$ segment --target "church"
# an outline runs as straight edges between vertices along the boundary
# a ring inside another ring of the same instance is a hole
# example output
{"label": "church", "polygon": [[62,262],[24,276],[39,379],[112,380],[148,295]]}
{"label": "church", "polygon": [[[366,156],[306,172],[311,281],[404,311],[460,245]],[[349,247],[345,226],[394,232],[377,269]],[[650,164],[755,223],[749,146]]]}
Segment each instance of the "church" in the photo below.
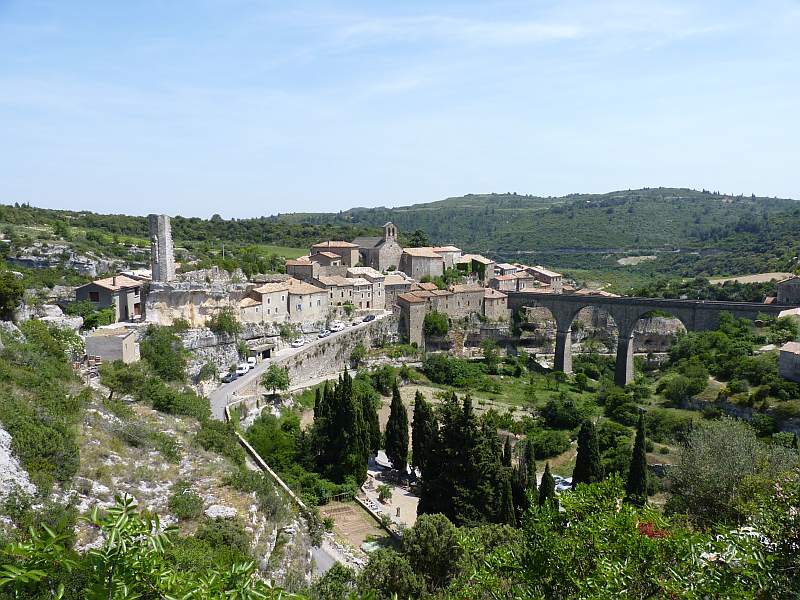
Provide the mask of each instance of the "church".
{"label": "church", "polygon": [[383,227],[383,237],[359,237],[352,240],[352,244],[359,246],[360,264],[364,266],[368,266],[381,272],[385,272],[391,268],[398,268],[403,250],[397,241],[397,227],[389,221]]}

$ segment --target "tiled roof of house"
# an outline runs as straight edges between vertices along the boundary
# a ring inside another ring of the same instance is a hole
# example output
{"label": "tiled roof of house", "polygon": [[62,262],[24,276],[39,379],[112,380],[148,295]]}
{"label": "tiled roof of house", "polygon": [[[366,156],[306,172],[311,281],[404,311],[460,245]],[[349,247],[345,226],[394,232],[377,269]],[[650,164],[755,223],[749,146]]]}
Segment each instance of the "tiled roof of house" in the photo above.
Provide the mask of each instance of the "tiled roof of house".
{"label": "tiled roof of house", "polygon": [[405,293],[397,296],[397,300],[402,300],[409,303],[417,303],[426,302],[426,299],[418,296],[412,293]]}
{"label": "tiled roof of house", "polygon": [[239,302],[239,306],[243,308],[251,307],[256,306],[260,306],[262,303],[255,299],[248,296],[244,298]]}
{"label": "tiled roof of house", "polygon": [[540,265],[535,266],[530,269],[541,274],[548,277],[562,277],[562,274],[552,271]]}
{"label": "tiled roof of house", "polygon": [[413,281],[404,277],[400,275],[390,273],[385,277],[384,284],[385,286],[406,285],[410,285]]}
{"label": "tiled roof of house", "polygon": [[364,278],[358,277],[354,277],[350,278],[346,278],[347,281],[352,282],[352,285],[357,286],[372,286],[371,282]]}
{"label": "tiled roof of house", "polygon": [[310,257],[313,261],[314,256],[318,255],[326,257],[326,258],[335,260],[337,259],[341,259],[341,256],[337,254],[330,252],[326,251],[322,251],[316,253]]}
{"label": "tiled roof of house", "polygon": [[517,279],[514,275],[497,275],[492,278],[492,279],[500,281],[512,281]]}
{"label": "tiled roof of house", "polygon": [[321,276],[317,278],[317,281],[326,286],[340,287],[344,287],[353,286],[355,280],[350,278],[345,277],[340,275],[333,275],[329,276]]}
{"label": "tiled roof of house", "polygon": [[289,284],[285,281],[281,282],[273,282],[264,284],[253,289],[252,291],[258,294],[264,294],[277,292],[284,291],[288,290]]}
{"label": "tiled roof of house", "polygon": [[493,264],[495,262],[481,255],[475,254],[465,254],[457,261],[460,263],[465,263],[475,261],[485,265]]}
{"label": "tiled roof of house", "polygon": [[420,283],[414,283],[412,287],[413,290],[427,290],[429,291],[439,289],[434,283],[430,282],[422,282]]}
{"label": "tiled roof of house", "polygon": [[489,299],[498,299],[507,298],[507,295],[499,291],[492,288],[484,288],[484,298]]}
{"label": "tiled roof of house", "polygon": [[468,293],[473,292],[475,293],[483,291],[486,288],[484,288],[478,284],[455,284],[450,287],[450,290],[455,293]]}
{"label": "tiled roof of house", "polygon": [[385,277],[382,273],[371,267],[365,266],[361,267],[351,267],[347,269],[348,276],[367,276],[380,279],[385,279]]}
{"label": "tiled roof of house", "polygon": [[447,245],[449,246],[441,246],[433,247],[432,249],[433,251],[438,253],[443,252],[461,252],[461,249],[457,247],[452,245]]}
{"label": "tiled roof of house", "polygon": [[365,237],[359,237],[352,240],[352,243],[358,247],[367,249],[374,248],[378,246],[384,242],[383,238],[376,236],[369,237],[363,236]]}
{"label": "tiled roof of house", "polygon": [[117,291],[128,288],[137,287],[141,287],[142,282],[122,275],[114,276],[96,280],[86,285],[94,284],[109,290],[112,291]]}
{"label": "tiled roof of house", "polygon": [[289,284],[288,293],[298,295],[306,295],[319,293],[323,293],[327,294],[327,291],[323,289],[302,281],[294,279],[288,279]]}
{"label": "tiled roof of house", "polygon": [[800,342],[790,341],[781,346],[780,351],[783,352],[789,352],[795,354],[800,354]]}
{"label": "tiled roof of house", "polygon": [[505,270],[513,270],[518,269],[518,267],[509,263],[499,263],[496,265],[498,269]]}
{"label": "tiled roof of house", "polygon": [[312,264],[309,260],[297,259],[290,259],[285,262],[286,266],[309,266]]}
{"label": "tiled roof of house", "polygon": [[403,252],[411,256],[425,258],[442,259],[441,255],[436,253],[431,247],[413,247],[411,248],[404,248]]}
{"label": "tiled roof of house", "polygon": [[357,248],[357,245],[349,242],[338,240],[331,240],[322,242],[313,245],[312,248],[316,249],[323,248]]}

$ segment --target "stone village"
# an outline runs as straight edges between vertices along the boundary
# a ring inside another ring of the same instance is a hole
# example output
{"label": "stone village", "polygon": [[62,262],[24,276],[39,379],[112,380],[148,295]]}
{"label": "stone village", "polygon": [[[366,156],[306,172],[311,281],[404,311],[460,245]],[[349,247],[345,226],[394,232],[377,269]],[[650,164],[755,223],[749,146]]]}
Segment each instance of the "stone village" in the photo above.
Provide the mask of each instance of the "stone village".
{"label": "stone village", "polygon": [[[129,270],[77,287],[75,300],[87,300],[99,308],[113,307],[117,324],[92,331],[87,337],[87,355],[107,360],[122,359],[129,362],[138,359],[137,334],[145,324],[169,325],[181,318],[192,328],[180,337],[193,357],[189,374],[196,375],[203,363],[212,362],[222,372],[242,359],[241,341],[247,346],[247,353],[258,361],[287,345],[294,338],[323,331],[337,321],[350,322],[371,314],[389,318],[389,331],[393,338],[428,349],[449,349],[459,356],[478,346],[482,338],[502,339],[510,334],[513,308],[523,310],[525,320],[537,323],[527,345],[537,353],[548,356],[555,350],[554,367],[569,371],[557,345],[563,328],[549,302],[527,300],[542,295],[584,297],[583,308],[569,316],[579,325],[567,328],[572,343],[579,343],[588,331],[599,332],[612,348],[618,334],[612,308],[594,303],[617,297],[601,290],[575,289],[558,273],[544,267],[498,262],[478,254],[467,253],[454,246],[401,247],[396,225],[386,222],[379,237],[359,237],[351,241],[327,240],[312,245],[307,256],[285,261],[286,274],[258,275],[249,282],[243,274],[212,269],[177,273],[169,216],[149,215],[151,270]],[[633,340],[629,353],[656,353],[666,351],[682,327],[680,319],[667,317],[636,319],[636,329],[627,328]],[[799,304],[800,277],[792,277],[778,284],[778,297],[752,308],[782,314],[794,314],[798,309],[775,310],[782,306]],[[206,327],[208,320],[224,309],[231,312],[243,326],[238,341],[215,334]],[[424,334],[425,316],[434,311],[461,325],[451,329],[446,339],[430,340]],[[788,379],[800,379],[800,348],[788,343],[781,351],[781,374]]]}

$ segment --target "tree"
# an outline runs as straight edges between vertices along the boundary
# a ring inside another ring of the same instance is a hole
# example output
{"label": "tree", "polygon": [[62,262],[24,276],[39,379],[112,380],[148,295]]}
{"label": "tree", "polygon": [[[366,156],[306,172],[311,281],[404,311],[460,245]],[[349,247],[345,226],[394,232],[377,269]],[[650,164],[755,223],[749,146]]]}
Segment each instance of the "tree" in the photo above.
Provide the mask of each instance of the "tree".
{"label": "tree", "polygon": [[392,464],[393,468],[405,475],[408,455],[408,418],[407,411],[401,400],[399,389],[395,383],[392,393],[392,399],[390,407],[390,415],[386,426],[385,437],[386,454]]}
{"label": "tree", "polygon": [[238,320],[235,313],[231,307],[224,307],[214,314],[207,322],[208,327],[216,334],[225,334],[234,336],[239,334],[242,329],[242,325]]}
{"label": "tree", "polygon": [[185,377],[186,363],[186,351],[177,335],[170,328],[154,325],[149,325],[140,345],[141,357],[146,360],[163,381],[183,381]]}
{"label": "tree", "polygon": [[555,481],[550,472],[549,461],[546,465],[540,484],[538,494],[538,500],[539,506],[543,506],[550,499],[555,499]]}
{"label": "tree", "polygon": [[432,407],[425,399],[421,392],[417,390],[415,397],[412,427],[412,464],[419,468],[423,477],[428,476],[429,472],[430,456],[436,443],[438,428]]}
{"label": "tree", "polygon": [[365,359],[367,358],[368,354],[366,347],[362,343],[358,343],[351,352],[350,359],[352,365],[354,369],[358,369]]}
{"label": "tree", "polygon": [[409,240],[409,247],[426,247],[431,245],[430,240],[426,232],[420,229],[417,229],[410,235]]}
{"label": "tree", "polygon": [[603,474],[596,431],[593,423],[589,420],[585,420],[582,425],[578,437],[578,443],[576,463],[573,473],[572,482],[573,489],[580,483],[597,483],[603,479]]}
{"label": "tree", "polygon": [[500,506],[498,522],[513,525],[517,524],[511,480],[510,470],[506,470],[506,475],[502,479],[502,489],[500,501]]}
{"label": "tree", "polygon": [[24,295],[24,286],[22,280],[10,271],[4,271],[0,273],[0,319],[5,320],[11,320]]}
{"label": "tree", "polygon": [[371,592],[377,600],[390,600],[393,596],[399,598],[419,598],[425,587],[424,581],[417,575],[406,557],[392,550],[386,549],[379,549],[372,553],[367,565],[358,577],[358,589],[363,596]]}
{"label": "tree", "polygon": [[503,466],[510,468],[512,465],[512,448],[510,438],[510,436],[506,436],[504,441],[503,452],[502,458]]}
{"label": "tree", "polygon": [[492,338],[485,338],[480,345],[483,353],[484,361],[487,366],[489,373],[496,373],[499,360],[499,356],[497,343]]}
{"label": "tree", "polygon": [[310,592],[310,596],[312,600],[339,600],[350,597],[355,591],[356,574],[352,569],[345,566],[341,563],[335,562],[331,568],[319,579],[312,586]]}
{"label": "tree", "polygon": [[423,327],[424,334],[427,336],[435,336],[440,337],[446,335],[449,330],[449,323],[448,316],[444,313],[433,311],[426,314],[424,318]]}
{"label": "tree", "polygon": [[581,372],[582,373],[577,373],[574,377],[575,383],[579,391],[585,391],[588,387],[588,378],[586,374]]}
{"label": "tree", "polygon": [[646,443],[644,421],[644,413],[641,411],[638,423],[626,484],[626,499],[630,502],[639,506],[643,506],[647,499],[647,481],[648,475],[646,457]]}
{"label": "tree", "polygon": [[262,376],[261,383],[264,388],[272,390],[273,397],[279,389],[283,391],[288,389],[290,385],[290,380],[289,373],[287,368],[283,368],[273,362],[268,368],[267,372]]}
{"label": "tree", "polygon": [[413,527],[405,530],[402,539],[402,548],[403,554],[408,560],[413,570],[424,578],[429,592],[433,593],[447,586],[457,572],[463,551],[459,543],[458,529],[442,514],[420,515]]}

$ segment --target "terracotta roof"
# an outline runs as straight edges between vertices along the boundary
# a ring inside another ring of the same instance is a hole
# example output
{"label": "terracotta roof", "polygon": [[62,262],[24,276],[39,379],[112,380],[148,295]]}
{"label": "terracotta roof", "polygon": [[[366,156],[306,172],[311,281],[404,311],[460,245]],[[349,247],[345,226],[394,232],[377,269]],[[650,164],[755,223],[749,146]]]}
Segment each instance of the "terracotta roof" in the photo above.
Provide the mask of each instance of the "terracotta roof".
{"label": "terracotta roof", "polygon": [[355,276],[367,276],[375,278],[379,278],[384,279],[385,277],[381,272],[371,267],[365,266],[363,267],[351,267],[347,269],[348,276],[352,275]]}
{"label": "terracotta roof", "polygon": [[403,252],[411,256],[418,257],[427,258],[442,259],[441,255],[436,253],[431,247],[414,247],[410,248],[404,248]]}
{"label": "terracotta roof", "polygon": [[417,303],[426,302],[425,299],[415,295],[412,293],[405,293],[397,296],[397,299],[405,301],[409,303]]}
{"label": "terracotta roof", "polygon": [[327,291],[323,289],[299,280],[293,279],[288,280],[289,285],[288,292],[289,294],[302,295],[321,293],[327,294]]}
{"label": "terracotta roof", "polygon": [[330,252],[326,251],[322,251],[316,253],[310,257],[313,261],[313,257],[319,255],[323,256],[330,259],[341,259],[341,256],[337,254]]}
{"label": "terracotta roof", "polygon": [[517,278],[513,275],[497,275],[492,278],[492,279],[500,281],[512,281],[516,279]]}
{"label": "terracotta roof", "polygon": [[780,351],[783,352],[789,352],[795,354],[800,354],[800,342],[790,341],[781,346]]}
{"label": "terracotta roof", "polygon": [[294,259],[290,259],[285,262],[286,266],[310,266],[312,263],[308,260]]}
{"label": "terracotta roof", "polygon": [[507,298],[507,295],[499,291],[492,288],[484,288],[484,298],[489,299],[498,299]]}
{"label": "terracotta roof", "polygon": [[532,270],[541,274],[545,276],[552,277],[561,277],[562,274],[552,271],[544,267],[538,265],[530,268]]}
{"label": "terracotta roof", "polygon": [[349,242],[337,240],[330,240],[315,244],[311,247],[315,249],[320,248],[358,248],[357,245]]}
{"label": "terracotta roof", "polygon": [[459,293],[480,292],[486,289],[477,284],[457,284],[451,286],[450,290],[455,293]]}
{"label": "terracotta roof", "polygon": [[355,277],[351,278],[345,278],[347,281],[352,282],[352,285],[357,286],[372,286],[371,282],[366,279],[359,277]]}
{"label": "terracotta roof", "polygon": [[414,282],[399,275],[390,274],[385,277],[384,284],[385,286],[404,285],[409,285]]}
{"label": "terracotta roof", "polygon": [[255,306],[260,306],[261,302],[250,297],[245,297],[240,301],[239,306],[245,308]]}
{"label": "terracotta roof", "polygon": [[354,279],[349,278],[339,275],[334,275],[330,276],[321,276],[315,279],[325,286],[344,287],[353,286]]}
{"label": "terracotta roof", "polygon": [[508,263],[499,263],[496,265],[499,269],[504,270],[508,270],[516,269],[520,268],[516,266]]}
{"label": "terracotta roof", "polygon": [[443,246],[433,247],[432,250],[437,253],[442,252],[461,252],[461,249],[457,247],[450,245],[446,246]]}
{"label": "terracotta roof", "polygon": [[493,261],[481,255],[475,254],[466,254],[461,257],[461,259],[457,262],[462,263],[474,261],[487,265],[495,263]]}
{"label": "terracotta roof", "polygon": [[511,275],[513,277],[517,279],[535,279],[534,276],[526,271],[518,271]]}
{"label": "terracotta roof", "polygon": [[285,282],[277,282],[267,283],[253,289],[252,291],[256,293],[261,294],[271,293],[288,290],[289,284]]}
{"label": "terracotta roof", "polygon": [[411,289],[425,290],[429,291],[439,289],[434,283],[430,282],[423,282],[421,283],[414,283]]}
{"label": "terracotta roof", "polygon": [[128,288],[135,287],[141,287],[142,282],[122,275],[119,275],[96,280],[86,285],[94,284],[109,290],[112,291],[117,291]]}

